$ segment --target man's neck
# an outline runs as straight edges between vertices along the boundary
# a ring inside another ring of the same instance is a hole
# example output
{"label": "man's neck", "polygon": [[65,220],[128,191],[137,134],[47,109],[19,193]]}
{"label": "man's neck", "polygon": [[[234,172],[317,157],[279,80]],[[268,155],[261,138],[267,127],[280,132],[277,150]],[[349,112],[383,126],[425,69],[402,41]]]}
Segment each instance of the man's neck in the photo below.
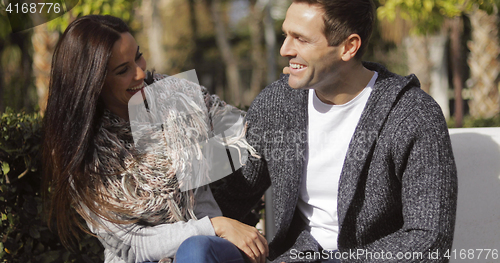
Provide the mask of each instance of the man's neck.
{"label": "man's neck", "polygon": [[361,63],[357,63],[356,65],[348,69],[332,78],[335,78],[330,85],[323,87],[319,87],[314,89],[318,97],[323,103],[335,105],[341,105],[346,103],[350,101],[356,97],[367,85],[370,81],[373,76],[374,72],[364,67]]}

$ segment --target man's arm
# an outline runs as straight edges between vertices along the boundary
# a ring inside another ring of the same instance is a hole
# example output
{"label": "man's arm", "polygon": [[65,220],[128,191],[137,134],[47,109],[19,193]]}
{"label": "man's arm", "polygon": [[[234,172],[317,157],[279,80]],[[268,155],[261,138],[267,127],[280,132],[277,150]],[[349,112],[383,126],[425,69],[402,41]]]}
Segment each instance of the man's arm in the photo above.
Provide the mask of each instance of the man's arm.
{"label": "man's arm", "polygon": [[263,126],[261,112],[257,111],[253,105],[261,103],[262,95],[259,95],[252,104],[246,115],[246,123],[247,127],[246,134],[246,139],[249,145],[255,149],[259,157],[249,155],[247,162],[239,169],[232,174],[215,183],[215,187],[213,188],[214,196],[222,211],[224,216],[239,220],[243,219],[251,210],[254,206],[262,197],[265,191],[271,184],[267,163],[263,155],[262,146],[262,136],[258,132],[264,130],[259,126]]}
{"label": "man's arm", "polygon": [[[406,117],[399,127],[397,134],[393,134],[393,143],[392,152],[396,173],[400,176],[403,225],[401,229],[369,244],[365,247],[366,251],[378,252],[392,252],[393,260],[388,259],[383,262],[448,262],[444,255],[451,248],[454,232],[457,196],[457,174],[447,127],[445,122],[434,105],[426,105],[429,107],[416,107],[410,116]],[[437,250],[438,258],[434,258]],[[399,256],[405,256],[401,260]]]}
{"label": "man's arm", "polygon": [[[241,220],[246,216],[262,197],[267,188],[271,185],[267,164],[267,163],[262,155],[259,159],[250,155],[246,163],[246,164],[232,174],[217,182],[213,190],[214,196],[222,211],[223,215],[234,219]],[[259,147],[255,147],[256,143],[251,140],[251,136],[247,136],[248,143],[256,148],[258,154],[259,153]]]}

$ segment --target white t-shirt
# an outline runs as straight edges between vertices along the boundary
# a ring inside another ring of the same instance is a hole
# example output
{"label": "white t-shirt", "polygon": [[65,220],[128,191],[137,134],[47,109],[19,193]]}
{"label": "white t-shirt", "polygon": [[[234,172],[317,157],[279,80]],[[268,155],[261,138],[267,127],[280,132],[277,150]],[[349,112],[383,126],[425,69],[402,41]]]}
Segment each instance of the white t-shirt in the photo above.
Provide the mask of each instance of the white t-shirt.
{"label": "white t-shirt", "polygon": [[325,250],[336,250],[339,225],[337,214],[337,200],[339,179],[350,142],[378,75],[376,71],[367,86],[352,100],[342,105],[334,105],[326,104],[319,100],[314,90],[309,91],[308,110],[308,137],[307,162],[305,166],[297,206],[303,218],[309,225],[311,234]]}

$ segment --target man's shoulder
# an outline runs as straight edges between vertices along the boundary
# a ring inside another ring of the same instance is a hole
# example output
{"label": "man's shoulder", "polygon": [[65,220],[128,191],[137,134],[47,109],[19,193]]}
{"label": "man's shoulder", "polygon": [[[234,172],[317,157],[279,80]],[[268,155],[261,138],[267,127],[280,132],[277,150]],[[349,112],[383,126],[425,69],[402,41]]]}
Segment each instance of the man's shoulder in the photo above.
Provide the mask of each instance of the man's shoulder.
{"label": "man's shoulder", "polygon": [[251,122],[268,122],[276,124],[281,121],[296,119],[294,116],[302,116],[306,112],[307,114],[307,106],[308,90],[300,90],[291,88],[288,84],[289,75],[282,74],[279,79],[270,84],[260,92],[260,93],[251,104],[247,112],[247,120]]}
{"label": "man's shoulder", "polygon": [[397,120],[398,123],[407,127],[412,127],[416,130],[424,131],[429,129],[434,130],[446,129],[446,122],[440,105],[427,93],[419,87],[417,86],[408,85],[397,97],[392,110],[392,119]]}
{"label": "man's shoulder", "polygon": [[281,74],[279,78],[275,81],[265,87],[259,94],[256,98],[264,97],[268,97],[271,95],[282,92],[287,90],[291,90],[291,89],[288,84],[289,74]]}
{"label": "man's shoulder", "polygon": [[249,108],[258,107],[267,107],[282,106],[295,103],[302,102],[305,97],[303,96],[307,96],[307,90],[298,90],[291,88],[288,84],[289,74],[281,74],[278,80],[274,81],[263,89],[254,100]]}
{"label": "man's shoulder", "polygon": [[403,119],[411,115],[415,118],[419,119],[432,117],[432,121],[444,119],[441,108],[435,100],[427,93],[420,88],[420,83],[417,77],[413,74],[405,76],[399,75],[392,72],[380,64],[369,62],[362,62],[365,67],[373,71],[377,71],[379,75],[376,82],[370,102],[376,106],[371,108],[379,109],[385,107],[391,108],[390,112],[396,115],[398,119]]}
{"label": "man's shoulder", "polygon": [[398,101],[405,100],[416,103],[431,104],[435,103],[434,99],[427,93],[420,88],[420,82],[415,74],[410,74],[405,76],[394,73],[390,71],[381,64],[370,62],[363,62],[363,65],[370,70],[378,72],[378,77],[375,84],[374,91],[374,96],[379,100],[387,102],[392,104]]}
{"label": "man's shoulder", "polygon": [[418,79],[414,74],[410,74],[406,76],[401,75],[394,73],[389,70],[384,66],[380,64],[372,62],[363,62],[363,66],[369,70],[374,71],[378,73],[378,77],[375,86],[376,89],[381,89],[380,88],[385,90],[389,89],[393,92],[400,92],[404,88],[410,87],[415,88],[420,88],[420,83]]}

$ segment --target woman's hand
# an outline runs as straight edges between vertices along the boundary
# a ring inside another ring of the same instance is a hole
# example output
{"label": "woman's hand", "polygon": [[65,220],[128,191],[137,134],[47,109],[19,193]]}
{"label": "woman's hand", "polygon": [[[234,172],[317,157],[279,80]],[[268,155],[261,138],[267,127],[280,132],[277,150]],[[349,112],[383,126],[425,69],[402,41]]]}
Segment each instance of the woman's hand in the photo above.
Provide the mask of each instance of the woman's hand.
{"label": "woman's hand", "polygon": [[216,235],[229,241],[245,253],[250,259],[252,263],[265,263],[268,252],[268,245],[266,240],[259,232],[256,228],[250,226],[226,217],[213,217],[211,221],[215,231]]}

